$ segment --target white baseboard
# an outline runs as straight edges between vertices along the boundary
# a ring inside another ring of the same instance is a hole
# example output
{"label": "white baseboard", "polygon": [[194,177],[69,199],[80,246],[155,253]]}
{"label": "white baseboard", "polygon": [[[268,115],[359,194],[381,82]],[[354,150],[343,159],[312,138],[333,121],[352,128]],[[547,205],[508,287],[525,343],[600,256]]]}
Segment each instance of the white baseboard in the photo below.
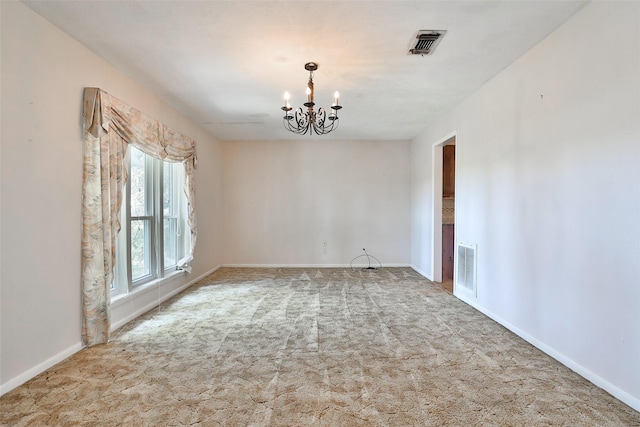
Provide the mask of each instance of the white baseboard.
{"label": "white baseboard", "polygon": [[429,276],[431,276],[431,275],[425,272],[416,266],[410,265],[411,268],[424,277],[431,281],[433,281],[433,278]]}
{"label": "white baseboard", "polygon": [[[455,296],[525,340],[548,355],[612,395],[635,410],[640,412],[640,399],[619,388],[552,348],[488,310],[478,305],[476,300],[471,299],[462,294],[455,293]],[[83,349],[83,345],[79,342],[21,374],[0,385],[0,397]],[[165,295],[159,300],[142,308],[116,324],[112,325],[112,330],[116,329],[157,306],[161,303],[181,292],[203,278],[213,273],[221,267],[217,266],[185,284]],[[303,265],[299,264],[289,265],[259,264],[229,264],[222,267],[282,268],[340,268],[349,267],[349,265]],[[430,280],[428,276],[417,267],[404,264],[387,264],[382,267],[410,267],[423,276]]]}
{"label": "white baseboard", "polygon": [[0,397],[17,387],[25,383],[36,376],[66,359],[84,348],[80,342],[78,343],[53,356],[41,363],[11,379],[5,383],[0,385]]}
{"label": "white baseboard", "polygon": [[[80,342],[55,355],[41,363],[6,382],[0,385],[0,396],[25,383],[39,374],[43,372],[68,358],[84,348]],[[118,322],[112,325],[110,329],[114,330],[122,326],[142,314],[148,311],[192,285],[203,278],[214,272],[220,267],[218,266],[204,273],[176,289],[166,294],[159,299],[148,305],[140,309]]]}
{"label": "white baseboard", "polygon": [[[134,319],[158,306],[163,302],[167,300],[181,292],[196,283],[196,282],[218,270],[221,266],[217,266],[173,290],[164,295],[162,295],[156,300],[136,310],[120,320],[111,324],[111,331],[114,331],[118,329]],[[135,294],[131,296],[135,299]]]}
{"label": "white baseboard", "polygon": [[[239,268],[350,268],[351,264],[223,264],[222,267]],[[390,267],[410,267],[409,264],[398,263],[396,264],[383,264],[381,268]],[[353,268],[358,268],[367,267],[369,264],[353,264]],[[371,265],[377,268],[377,265]]]}
{"label": "white baseboard", "polygon": [[606,391],[610,394],[635,410],[640,412],[640,399],[621,389],[603,378],[554,349],[492,312],[478,305],[477,300],[467,297],[465,294],[454,291],[454,295],[461,300],[495,321],[534,346],[592,383]]}

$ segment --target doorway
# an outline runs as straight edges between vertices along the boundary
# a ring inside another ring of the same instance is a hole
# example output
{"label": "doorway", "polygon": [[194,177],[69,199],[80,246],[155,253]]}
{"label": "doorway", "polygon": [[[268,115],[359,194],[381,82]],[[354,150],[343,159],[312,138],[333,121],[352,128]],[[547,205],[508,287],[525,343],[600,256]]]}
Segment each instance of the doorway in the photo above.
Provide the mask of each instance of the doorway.
{"label": "doorway", "polygon": [[443,146],[442,193],[442,287],[453,294],[454,264],[455,221],[455,137],[453,141]]}
{"label": "doorway", "polygon": [[454,132],[433,145],[432,208],[432,280],[440,284],[449,292],[453,292],[454,253],[455,243],[455,171],[456,163],[455,159],[456,139],[456,133]]}

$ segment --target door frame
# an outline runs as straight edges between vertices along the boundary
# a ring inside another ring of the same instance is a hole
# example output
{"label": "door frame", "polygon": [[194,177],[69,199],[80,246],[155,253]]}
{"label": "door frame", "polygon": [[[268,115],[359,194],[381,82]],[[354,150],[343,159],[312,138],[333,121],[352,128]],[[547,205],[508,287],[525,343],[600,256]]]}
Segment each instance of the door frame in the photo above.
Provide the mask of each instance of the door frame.
{"label": "door frame", "polygon": [[436,142],[432,146],[432,205],[431,244],[432,260],[431,264],[432,268],[431,275],[433,281],[438,283],[442,282],[442,215],[443,167],[443,146],[454,140],[457,147],[457,131],[454,131]]}

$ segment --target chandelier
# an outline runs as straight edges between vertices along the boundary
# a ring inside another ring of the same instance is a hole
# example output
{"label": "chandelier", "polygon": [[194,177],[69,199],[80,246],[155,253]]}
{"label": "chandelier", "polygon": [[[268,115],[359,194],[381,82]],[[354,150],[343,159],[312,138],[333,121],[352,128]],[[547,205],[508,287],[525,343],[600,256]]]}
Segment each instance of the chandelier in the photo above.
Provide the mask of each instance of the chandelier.
{"label": "chandelier", "polygon": [[318,135],[324,135],[338,128],[338,111],[343,107],[339,105],[339,93],[336,91],[334,95],[334,102],[331,107],[331,111],[328,115],[326,109],[321,107],[315,112],[313,74],[318,68],[318,64],[313,62],[305,63],[305,68],[309,73],[309,78],[306,90],[307,97],[307,101],[303,104],[306,110],[301,107],[292,112],[293,108],[290,106],[289,101],[290,96],[288,92],[284,93],[285,104],[281,109],[286,112],[283,121],[285,129],[297,134],[302,135],[314,132]]}

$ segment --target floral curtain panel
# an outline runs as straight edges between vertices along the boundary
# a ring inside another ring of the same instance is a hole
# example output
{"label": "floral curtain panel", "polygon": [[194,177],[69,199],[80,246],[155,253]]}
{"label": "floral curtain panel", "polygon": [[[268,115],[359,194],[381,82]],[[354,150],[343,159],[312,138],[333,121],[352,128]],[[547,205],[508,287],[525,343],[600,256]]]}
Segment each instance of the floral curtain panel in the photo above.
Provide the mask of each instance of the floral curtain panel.
{"label": "floral curtain panel", "polygon": [[113,280],[115,261],[116,236],[120,228],[119,213],[122,202],[123,187],[127,179],[125,163],[128,143],[151,156],[166,161],[183,163],[186,177],[184,189],[188,205],[188,222],[191,232],[191,252],[178,264],[187,270],[195,247],[196,235],[194,171],[197,163],[195,141],[167,127],[98,88],[84,88],[84,159],[82,217],[82,285],[83,323],[82,340],[84,345],[89,346],[107,342],[109,337],[109,318],[110,286]]}

